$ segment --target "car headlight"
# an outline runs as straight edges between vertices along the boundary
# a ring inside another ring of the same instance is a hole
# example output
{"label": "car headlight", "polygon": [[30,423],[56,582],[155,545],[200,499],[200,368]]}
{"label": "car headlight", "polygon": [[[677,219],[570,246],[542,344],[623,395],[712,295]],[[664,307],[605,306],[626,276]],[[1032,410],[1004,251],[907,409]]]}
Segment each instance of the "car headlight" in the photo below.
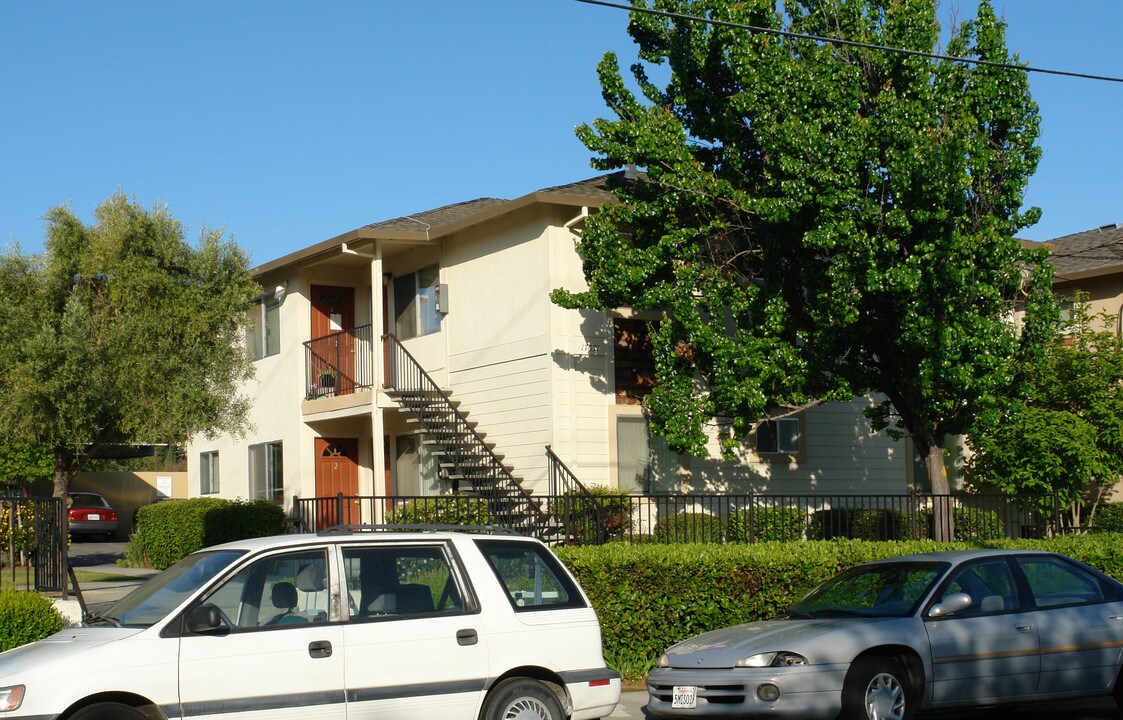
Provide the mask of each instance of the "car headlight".
{"label": "car headlight", "polygon": [[663,654],[658,658],[657,666],[665,668],[670,666],[669,657],[667,654]]}
{"label": "car headlight", "polygon": [[25,687],[21,685],[13,686],[0,688],[0,711],[7,712],[13,711],[18,709],[22,703],[24,696]]}
{"label": "car headlight", "polygon": [[735,663],[735,667],[750,667],[754,668],[773,667],[800,666],[808,664],[808,660],[804,657],[795,653],[787,652],[768,652],[758,654],[741,659]]}

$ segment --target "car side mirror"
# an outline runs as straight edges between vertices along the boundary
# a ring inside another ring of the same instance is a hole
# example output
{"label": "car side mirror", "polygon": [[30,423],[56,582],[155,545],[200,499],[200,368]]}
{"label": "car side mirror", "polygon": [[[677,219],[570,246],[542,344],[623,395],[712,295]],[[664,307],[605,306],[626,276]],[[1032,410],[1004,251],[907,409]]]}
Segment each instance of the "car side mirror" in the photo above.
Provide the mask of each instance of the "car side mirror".
{"label": "car side mirror", "polygon": [[966,593],[956,593],[946,596],[938,603],[930,608],[929,613],[930,617],[940,617],[953,614],[961,611],[971,606],[973,601],[970,595]]}
{"label": "car side mirror", "polygon": [[205,603],[191,610],[186,619],[185,625],[187,632],[194,634],[208,633],[221,628],[223,624],[221,614],[217,606],[210,603]]}

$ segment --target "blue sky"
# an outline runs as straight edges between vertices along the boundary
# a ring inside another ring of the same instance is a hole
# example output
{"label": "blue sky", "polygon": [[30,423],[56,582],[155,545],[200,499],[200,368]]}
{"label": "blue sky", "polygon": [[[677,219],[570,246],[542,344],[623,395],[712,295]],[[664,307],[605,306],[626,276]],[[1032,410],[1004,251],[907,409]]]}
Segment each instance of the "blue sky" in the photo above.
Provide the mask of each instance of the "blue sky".
{"label": "blue sky", "polygon": [[[517,197],[534,190],[590,177],[589,154],[574,136],[573,127],[605,114],[594,67],[604,50],[616,50],[625,66],[635,58],[624,12],[565,0],[411,0],[230,2],[226,0],[77,2],[13,0],[0,3],[0,241],[38,250],[43,236],[42,216],[50,207],[65,203],[90,223],[94,206],[119,189],[148,206],[161,201],[196,235],[200,226],[223,227],[261,263],[365,224],[478,197]],[[1043,209],[1044,219],[1021,235],[1038,241],[1123,220],[1123,84],[1033,75],[1031,84],[1042,113],[1044,154],[1026,201]],[[1118,35],[1123,19],[1121,0],[995,0],[1009,23],[1008,44],[1035,66],[1123,77]],[[960,0],[942,0],[941,17],[946,19]],[[961,17],[973,13],[971,0],[962,0]]]}

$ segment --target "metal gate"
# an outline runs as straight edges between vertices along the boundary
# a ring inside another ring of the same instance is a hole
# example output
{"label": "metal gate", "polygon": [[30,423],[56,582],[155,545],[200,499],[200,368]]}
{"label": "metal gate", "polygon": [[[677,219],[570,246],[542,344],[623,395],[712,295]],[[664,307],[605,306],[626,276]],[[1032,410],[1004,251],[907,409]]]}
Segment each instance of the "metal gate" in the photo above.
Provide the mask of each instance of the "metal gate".
{"label": "metal gate", "polygon": [[17,567],[22,566],[27,586],[37,591],[66,593],[67,561],[67,545],[64,527],[65,507],[62,498],[34,498],[0,498],[0,531],[3,543],[2,552],[4,563],[16,581]]}

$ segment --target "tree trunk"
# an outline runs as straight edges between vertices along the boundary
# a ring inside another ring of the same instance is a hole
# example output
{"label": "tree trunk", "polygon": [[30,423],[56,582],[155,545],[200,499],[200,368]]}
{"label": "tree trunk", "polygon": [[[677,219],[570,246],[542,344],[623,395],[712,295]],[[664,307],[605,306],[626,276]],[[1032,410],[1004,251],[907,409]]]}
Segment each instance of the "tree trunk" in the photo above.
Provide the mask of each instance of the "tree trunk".
{"label": "tree trunk", "polygon": [[942,447],[942,443],[938,443],[935,438],[914,438],[918,452],[922,457],[933,496],[933,539],[939,542],[949,542],[955,539],[954,517],[950,489]]}

